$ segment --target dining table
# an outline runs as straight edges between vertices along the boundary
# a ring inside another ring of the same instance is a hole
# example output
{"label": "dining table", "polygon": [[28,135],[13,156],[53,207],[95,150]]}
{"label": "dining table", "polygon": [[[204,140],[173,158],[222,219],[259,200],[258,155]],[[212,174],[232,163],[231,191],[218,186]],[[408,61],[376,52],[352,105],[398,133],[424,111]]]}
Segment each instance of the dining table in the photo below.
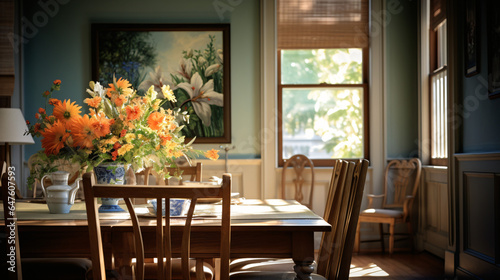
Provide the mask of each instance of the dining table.
{"label": "dining table", "polygon": [[[298,279],[308,279],[314,268],[314,232],[331,231],[331,225],[308,208],[293,200],[271,199],[237,199],[231,206],[231,245],[230,254],[231,258],[293,258],[295,267],[290,267],[290,271],[295,271]],[[85,203],[80,201],[75,203],[68,214],[50,214],[47,205],[42,202],[17,200],[16,210],[21,257],[39,258],[50,257],[78,257],[91,258]],[[115,270],[122,274],[131,273],[132,260],[134,256],[134,247],[132,239],[132,225],[129,213],[125,212],[100,213],[100,219],[106,268]],[[213,259],[218,258],[220,246],[220,203],[214,202],[196,204],[191,237],[191,258]],[[137,204],[135,209],[138,216],[144,241],[145,257],[155,257],[155,236],[156,218],[148,204]],[[181,226],[185,223],[185,216],[171,217],[172,231],[172,251],[174,255],[180,255]]]}

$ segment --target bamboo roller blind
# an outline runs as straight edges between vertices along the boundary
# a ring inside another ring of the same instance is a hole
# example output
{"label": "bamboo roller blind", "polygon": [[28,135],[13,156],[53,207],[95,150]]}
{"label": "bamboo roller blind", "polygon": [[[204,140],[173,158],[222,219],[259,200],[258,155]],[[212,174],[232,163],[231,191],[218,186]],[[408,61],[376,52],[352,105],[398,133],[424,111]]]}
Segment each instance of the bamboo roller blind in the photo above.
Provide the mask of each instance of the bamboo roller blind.
{"label": "bamboo roller blind", "polygon": [[368,0],[278,0],[278,49],[310,49],[333,48],[361,48],[368,47],[369,42],[368,38],[369,6]]}
{"label": "bamboo roller blind", "polygon": [[14,89],[14,84],[15,80],[14,73],[14,48],[9,39],[9,36],[13,34],[14,30],[14,0],[0,0],[0,84],[2,85],[0,88],[0,96],[12,96]]}

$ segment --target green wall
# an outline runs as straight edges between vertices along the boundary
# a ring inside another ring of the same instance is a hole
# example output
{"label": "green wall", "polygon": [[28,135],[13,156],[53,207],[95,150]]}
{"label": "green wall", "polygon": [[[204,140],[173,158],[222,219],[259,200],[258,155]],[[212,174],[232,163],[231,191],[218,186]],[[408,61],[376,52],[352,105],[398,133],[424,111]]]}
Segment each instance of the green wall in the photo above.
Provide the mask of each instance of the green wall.
{"label": "green wall", "polygon": [[[463,76],[463,92],[461,95],[459,108],[460,112],[456,116],[455,128],[461,131],[463,139],[459,142],[458,152],[471,153],[500,151],[500,97],[493,99],[488,99],[488,64],[492,60],[488,59],[487,16],[486,1],[478,1],[480,16],[478,17],[479,23],[479,40],[480,53],[479,74],[471,77],[467,77]],[[458,34],[458,46],[462,46],[464,41],[462,34],[465,34],[463,25],[461,25]],[[466,73],[461,62],[462,70],[460,73]],[[459,18],[465,19],[465,15]],[[464,48],[460,48],[462,54]]]}
{"label": "green wall", "polygon": [[[387,154],[387,158],[402,158],[418,156],[418,121],[418,49],[417,33],[418,21],[418,1],[404,0],[385,0],[386,17],[385,43],[385,65],[386,77],[385,81],[386,95],[386,124]],[[371,124],[371,129],[381,128],[376,124]]]}
{"label": "green wall", "polygon": [[[90,27],[91,23],[230,23],[231,91],[232,144],[237,148],[229,154],[231,158],[260,158],[260,147],[249,140],[259,136],[260,128],[260,13],[259,1],[233,1],[219,0],[215,1],[193,0],[186,1],[168,0],[146,0],[142,1],[130,0],[58,0],[42,1],[52,4],[45,7],[40,6],[37,0],[23,0],[22,5],[22,20],[25,26],[32,27],[24,29],[23,54],[22,66],[25,114],[26,119],[34,122],[34,115],[44,102],[41,93],[49,88],[53,80],[58,79],[62,80],[62,88],[55,96],[61,99],[70,99],[83,106],[83,99],[88,97],[85,91],[91,78],[91,42]],[[36,145],[26,146],[26,158],[30,156],[41,149],[40,139],[35,139]],[[195,145],[200,149],[218,148],[220,144]]]}

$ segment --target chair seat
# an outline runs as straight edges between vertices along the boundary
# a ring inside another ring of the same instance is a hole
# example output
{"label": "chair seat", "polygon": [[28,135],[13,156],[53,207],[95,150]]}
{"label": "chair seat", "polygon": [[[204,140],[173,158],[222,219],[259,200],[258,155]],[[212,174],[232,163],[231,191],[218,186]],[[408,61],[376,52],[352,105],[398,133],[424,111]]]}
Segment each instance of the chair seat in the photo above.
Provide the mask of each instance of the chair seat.
{"label": "chair seat", "polygon": [[360,217],[365,216],[375,217],[379,217],[384,218],[384,217],[393,218],[402,218],[404,214],[405,213],[401,210],[385,209],[379,209],[372,208],[364,210],[360,213]]}
{"label": "chair seat", "polygon": [[[277,271],[239,271],[230,273],[230,280],[251,280],[255,279],[262,280],[292,280],[296,279],[296,274],[291,271],[281,271],[283,272]],[[310,277],[314,280],[326,280],[326,278],[320,275],[312,273]]]}
{"label": "chair seat", "polygon": [[90,260],[81,258],[24,258],[22,261],[22,267],[23,279],[41,279],[42,275],[44,279],[65,280],[69,280],[86,279],[86,273],[91,269],[92,263]]}
{"label": "chair seat", "polygon": [[[181,266],[181,258],[173,258],[172,261],[172,279],[182,279]],[[157,279],[157,269],[158,267],[156,263],[145,263],[145,279]],[[214,278],[214,269],[209,263],[203,262],[204,266],[203,270],[204,274],[206,280],[210,280]],[[197,260],[193,259],[189,261],[190,263],[190,273],[191,279],[196,279],[196,261]]]}

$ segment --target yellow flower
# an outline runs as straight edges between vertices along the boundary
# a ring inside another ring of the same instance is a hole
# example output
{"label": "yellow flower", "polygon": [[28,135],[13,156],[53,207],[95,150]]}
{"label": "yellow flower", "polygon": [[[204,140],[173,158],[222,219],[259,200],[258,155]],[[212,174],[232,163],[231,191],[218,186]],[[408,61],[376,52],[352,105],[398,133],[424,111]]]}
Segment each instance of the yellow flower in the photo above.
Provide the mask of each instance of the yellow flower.
{"label": "yellow flower", "polygon": [[132,133],[127,133],[124,137],[126,142],[128,142],[128,143],[132,142],[132,140],[136,139],[136,135]]}
{"label": "yellow flower", "polygon": [[134,146],[131,144],[126,144],[122,146],[118,149],[118,155],[120,156],[124,155],[124,154],[132,149],[133,149]]}
{"label": "yellow flower", "polygon": [[176,98],[172,90],[171,90],[169,85],[163,85],[161,89],[165,99],[166,99],[172,102],[176,102]]}

